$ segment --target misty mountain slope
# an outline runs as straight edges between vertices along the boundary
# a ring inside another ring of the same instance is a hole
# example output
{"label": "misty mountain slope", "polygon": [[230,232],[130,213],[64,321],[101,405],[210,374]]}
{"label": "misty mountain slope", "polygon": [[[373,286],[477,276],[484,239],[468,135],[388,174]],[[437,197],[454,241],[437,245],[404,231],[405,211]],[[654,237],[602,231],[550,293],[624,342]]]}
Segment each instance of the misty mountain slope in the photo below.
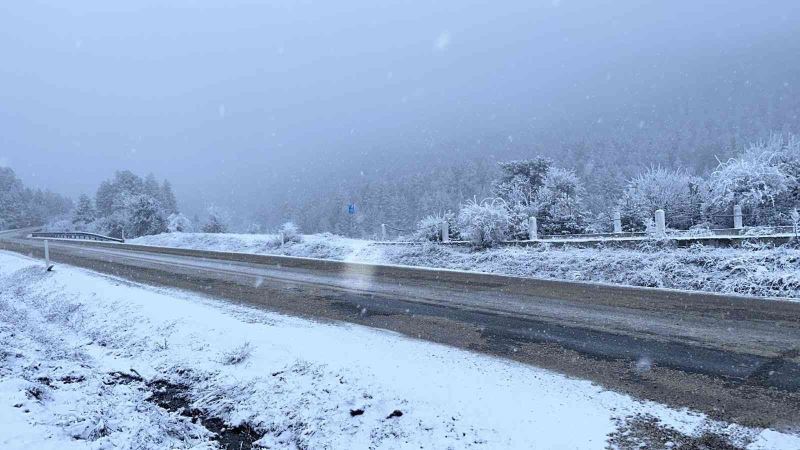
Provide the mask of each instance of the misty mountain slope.
{"label": "misty mountain slope", "polygon": [[134,244],[235,252],[321,258],[357,262],[431,267],[540,278],[598,282],[626,285],[800,299],[800,250],[794,244],[777,247],[766,245],[749,245],[737,248],[719,248],[697,245],[687,248],[676,248],[656,241],[643,243],[635,248],[619,248],[599,246],[595,248],[555,247],[544,245],[537,247],[502,247],[478,250],[467,247],[447,246],[431,243],[401,245],[379,245],[371,241],[347,238],[326,233],[299,236],[298,241],[282,244],[278,235],[215,234],[195,233],[166,233],[160,235],[140,237],[127,242]]}
{"label": "misty mountain slope", "polygon": [[[714,166],[716,156],[724,161],[745,142],[767,138],[771,132],[800,131],[799,12],[795,0],[773,0],[768,6],[747,0],[702,2],[679,0],[666,2],[514,0],[490,2],[451,0],[420,4],[389,0],[379,7],[367,0],[347,0],[346,5],[290,2],[235,2],[224,7],[211,0],[173,3],[113,4],[86,0],[8,3],[0,20],[0,51],[7,61],[0,73],[0,124],[3,130],[0,164],[15,167],[24,182],[73,196],[94,191],[104,175],[123,168],[171,179],[187,215],[201,214],[208,204],[224,205],[244,221],[261,208],[269,226],[290,218],[282,213],[288,203],[290,209],[342,207],[333,193],[354,197],[368,185],[478,158],[495,161],[549,155],[561,166],[574,167],[581,176],[607,172],[624,179],[648,165],[685,166],[697,175]],[[301,224],[306,230],[342,232],[317,221]]]}
{"label": "misty mountain slope", "polygon": [[[239,306],[178,291],[147,287],[63,265],[54,272],[44,273],[38,261],[0,251],[0,340],[4,362],[0,373],[0,442],[6,448],[67,448],[210,449],[226,443],[228,448],[353,448],[605,448],[609,439],[635,449],[645,442],[693,442],[709,435],[747,449],[789,449],[798,446],[798,436],[715,421],[701,414],[632,399],[589,383],[536,368],[353,325],[324,324]],[[632,432],[640,419],[650,422],[650,435]]]}

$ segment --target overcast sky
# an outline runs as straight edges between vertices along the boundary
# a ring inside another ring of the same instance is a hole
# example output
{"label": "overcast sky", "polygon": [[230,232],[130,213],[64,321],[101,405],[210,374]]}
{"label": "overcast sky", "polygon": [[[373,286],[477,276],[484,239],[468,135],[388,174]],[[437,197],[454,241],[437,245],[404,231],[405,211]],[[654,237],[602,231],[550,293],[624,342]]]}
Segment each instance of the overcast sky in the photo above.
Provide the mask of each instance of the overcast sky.
{"label": "overcast sky", "polygon": [[797,98],[800,9],[796,0],[752,1],[613,0],[407,1],[344,0],[328,1],[157,0],[153,1],[65,0],[7,0],[0,13],[0,164],[12,166],[26,183],[70,194],[93,193],[100,181],[119,168],[171,179],[181,201],[195,208],[225,196],[252,195],[287,184],[314,183],[317,177],[351,176],[380,161],[410,161],[422,155],[460,146],[482,151],[476,140],[488,134],[535,141],[536,134],[560,125],[586,129],[608,117],[643,124],[642,113],[690,88],[702,92],[725,80],[772,89],[788,89]]}

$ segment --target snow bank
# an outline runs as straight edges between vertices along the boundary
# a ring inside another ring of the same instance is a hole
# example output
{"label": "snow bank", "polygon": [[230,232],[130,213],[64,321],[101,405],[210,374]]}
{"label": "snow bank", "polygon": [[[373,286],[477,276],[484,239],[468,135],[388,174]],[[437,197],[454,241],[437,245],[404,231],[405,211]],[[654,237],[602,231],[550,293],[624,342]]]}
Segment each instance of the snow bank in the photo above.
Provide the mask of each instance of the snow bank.
{"label": "snow bank", "polygon": [[615,284],[776,297],[800,298],[800,248],[789,246],[752,245],[739,248],[720,248],[697,245],[687,248],[678,248],[659,241],[644,241],[636,248],[597,247],[581,248],[568,246],[502,247],[482,250],[431,243],[411,245],[376,245],[371,241],[346,238],[329,234],[305,235],[300,242],[281,245],[279,235],[205,234],[199,233],[173,233],[142,237],[129,242],[136,244],[236,252],[324,258],[362,262],[432,267],[541,278],[611,283]]}
{"label": "snow bank", "polygon": [[630,417],[650,417],[689,436],[713,429],[753,448],[798,448],[800,441],[796,436],[717,423],[699,414],[676,410],[600,389],[597,385],[526,366],[353,325],[322,324],[228,304],[177,291],[151,288],[61,265],[47,275],[36,261],[0,251],[0,435],[2,448],[201,448],[214,444],[202,424],[152,403],[154,379],[186,387],[191,407],[234,426],[247,424],[264,434],[260,442],[273,448],[605,448],[608,437]]}
{"label": "snow bank", "polygon": [[327,233],[308,235],[301,235],[299,242],[289,242],[282,244],[280,234],[244,234],[222,233],[165,233],[157,235],[139,237],[128,241],[128,243],[142,245],[171,247],[228,252],[237,252],[253,254],[269,254],[342,260],[374,261],[378,259],[377,255],[378,249],[370,246],[370,241],[347,238]]}
{"label": "snow bank", "polygon": [[687,248],[675,248],[662,244],[645,242],[637,248],[628,249],[598,246],[593,248],[559,247],[506,247],[476,251],[466,248],[432,245],[409,247],[388,247],[384,249],[383,260],[396,264],[436,267],[458,270],[467,270],[530,277],[611,283],[625,285],[778,297],[800,298],[800,250],[788,247],[754,246],[742,248],[717,248],[698,245]]}

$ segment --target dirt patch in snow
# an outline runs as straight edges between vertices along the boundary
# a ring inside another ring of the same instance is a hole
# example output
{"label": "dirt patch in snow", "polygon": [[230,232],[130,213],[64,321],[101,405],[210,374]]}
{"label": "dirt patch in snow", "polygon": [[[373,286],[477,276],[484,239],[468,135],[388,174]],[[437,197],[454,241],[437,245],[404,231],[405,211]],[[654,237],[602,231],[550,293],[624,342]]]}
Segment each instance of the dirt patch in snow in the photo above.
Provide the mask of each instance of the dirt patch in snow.
{"label": "dirt patch in snow", "polygon": [[746,443],[739,442],[742,438],[711,430],[705,430],[695,436],[683,433],[663,423],[657,418],[650,415],[637,415],[618,420],[618,429],[609,435],[608,444],[609,449],[629,450],[650,449],[679,450],[744,450]]}

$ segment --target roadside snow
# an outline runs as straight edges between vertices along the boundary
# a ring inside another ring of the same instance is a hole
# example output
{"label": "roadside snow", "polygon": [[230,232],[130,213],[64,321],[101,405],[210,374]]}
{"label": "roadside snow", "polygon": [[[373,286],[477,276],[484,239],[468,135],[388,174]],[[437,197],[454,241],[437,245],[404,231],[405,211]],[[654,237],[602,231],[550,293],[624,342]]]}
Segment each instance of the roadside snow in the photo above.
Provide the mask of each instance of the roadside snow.
{"label": "roadside snow", "polygon": [[205,234],[201,233],[173,233],[142,237],[129,241],[134,244],[249,253],[324,258],[356,262],[420,266],[492,273],[528,277],[598,282],[627,285],[775,297],[800,298],[800,250],[795,246],[746,245],[738,248],[719,248],[697,245],[686,248],[678,248],[661,241],[644,241],[635,248],[618,248],[607,246],[580,248],[570,246],[504,247],[476,251],[468,247],[439,245],[431,243],[416,244],[376,245],[371,241],[346,238],[327,233],[301,236],[300,241],[282,244],[278,235]]}
{"label": "roadside snow", "polygon": [[5,448],[201,448],[215,445],[202,423],[163,408],[152,402],[160,382],[186,387],[192,408],[235,427],[246,423],[265,435],[258,442],[271,448],[605,448],[609,436],[630,417],[649,417],[690,436],[710,431],[731,436],[732,441],[754,448],[800,448],[800,438],[768,430],[753,430],[711,421],[702,415],[635,400],[588,383],[524,365],[406,338],[392,333],[351,325],[323,324],[248,308],[173,290],[156,289],[62,265],[50,274],[44,272],[39,261],[0,251],[0,447]]}
{"label": "roadside snow", "polygon": [[288,242],[282,244],[280,235],[276,234],[188,233],[165,233],[157,235],[145,236],[127,241],[129,244],[184,248],[202,250],[256,254],[269,254],[341,260],[365,261],[377,259],[376,253],[378,249],[371,246],[371,242],[366,240],[347,238],[327,233],[308,235],[301,235],[299,242]]}

